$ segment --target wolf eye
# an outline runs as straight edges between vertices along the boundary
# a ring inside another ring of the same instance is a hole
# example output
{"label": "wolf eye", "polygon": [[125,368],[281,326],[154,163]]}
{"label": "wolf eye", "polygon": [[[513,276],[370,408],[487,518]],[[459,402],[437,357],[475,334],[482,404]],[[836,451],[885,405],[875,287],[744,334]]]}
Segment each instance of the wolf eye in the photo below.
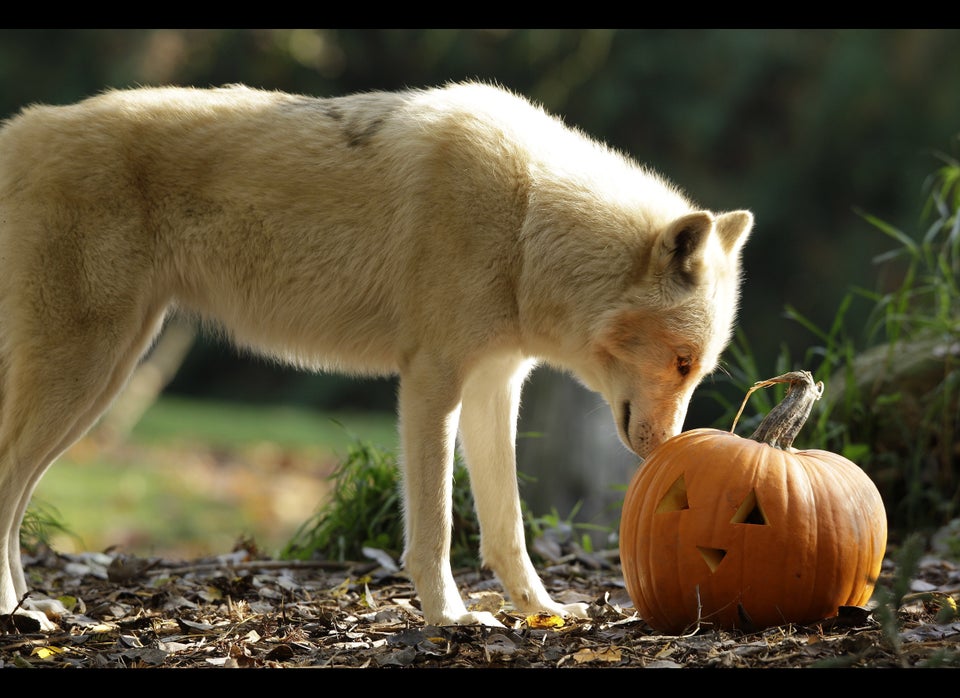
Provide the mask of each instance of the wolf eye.
{"label": "wolf eye", "polygon": [[688,356],[678,356],[677,359],[676,366],[678,373],[682,376],[687,376],[692,368],[692,359]]}

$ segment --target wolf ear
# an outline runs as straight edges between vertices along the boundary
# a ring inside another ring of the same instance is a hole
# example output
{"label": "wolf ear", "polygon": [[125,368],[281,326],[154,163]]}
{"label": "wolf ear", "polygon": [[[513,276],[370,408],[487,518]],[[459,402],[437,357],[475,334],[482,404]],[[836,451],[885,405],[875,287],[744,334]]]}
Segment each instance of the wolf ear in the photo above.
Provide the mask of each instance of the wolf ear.
{"label": "wolf ear", "polygon": [[734,254],[738,252],[746,241],[753,227],[754,217],[750,211],[739,210],[721,214],[716,219],[716,228],[723,250],[729,254]]}
{"label": "wolf ear", "polygon": [[690,286],[695,283],[702,260],[704,247],[714,224],[714,219],[709,212],[697,212],[677,218],[663,233],[660,238],[656,267],[658,275],[662,280],[668,278],[676,279],[684,286]]}

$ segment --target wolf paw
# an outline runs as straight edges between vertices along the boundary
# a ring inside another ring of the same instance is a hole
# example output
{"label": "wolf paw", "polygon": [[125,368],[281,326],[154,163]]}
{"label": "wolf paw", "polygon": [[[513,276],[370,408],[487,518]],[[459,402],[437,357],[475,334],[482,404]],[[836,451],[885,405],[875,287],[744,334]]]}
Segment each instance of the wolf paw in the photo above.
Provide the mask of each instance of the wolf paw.
{"label": "wolf paw", "polygon": [[442,620],[432,622],[427,618],[427,623],[431,625],[442,626],[473,625],[483,625],[481,626],[504,628],[506,626],[498,620],[492,613],[486,612],[466,612],[461,614],[446,616]]}
{"label": "wolf paw", "polygon": [[68,612],[66,608],[60,601],[53,599],[27,599],[12,615],[5,615],[4,619],[22,632],[52,632],[59,629],[55,621]]}
{"label": "wolf paw", "polygon": [[498,627],[503,628],[506,626],[498,620],[492,613],[486,612],[469,612],[457,620],[457,625],[481,625],[489,627]]}
{"label": "wolf paw", "polygon": [[564,604],[552,603],[541,604],[542,608],[538,608],[535,612],[546,612],[565,619],[574,618],[585,619],[589,618],[588,609],[587,604],[582,603]]}
{"label": "wolf paw", "polygon": [[60,600],[51,598],[31,598],[25,602],[24,607],[37,611],[43,612],[49,617],[57,618],[70,612]]}

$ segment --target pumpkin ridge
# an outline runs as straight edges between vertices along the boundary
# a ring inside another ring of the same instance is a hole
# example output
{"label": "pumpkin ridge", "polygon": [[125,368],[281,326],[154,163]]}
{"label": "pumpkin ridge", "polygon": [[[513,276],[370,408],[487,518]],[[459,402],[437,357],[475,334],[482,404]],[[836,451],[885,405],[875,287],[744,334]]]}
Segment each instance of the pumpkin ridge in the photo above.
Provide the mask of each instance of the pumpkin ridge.
{"label": "pumpkin ridge", "polygon": [[[826,520],[831,498],[818,497],[818,492],[832,492],[831,483],[826,482],[822,469],[813,468],[800,452],[795,451],[783,457],[787,491],[787,502],[791,509],[787,513],[789,520],[794,520],[793,510],[817,512],[816,520],[811,522],[806,532],[808,537],[803,546],[798,546],[798,553],[803,553],[803,559],[796,562],[796,568],[800,571],[791,578],[790,589],[785,593],[790,603],[789,615],[799,623],[822,619],[830,615],[830,610],[822,608],[824,604],[817,605],[816,599],[829,591],[834,581],[830,579],[824,580],[821,540],[831,541],[829,534],[835,530],[836,522],[832,519]],[[826,528],[827,536],[821,537],[821,528]],[[832,559],[836,559],[835,551],[830,551]],[[829,513],[833,513],[831,506]]]}

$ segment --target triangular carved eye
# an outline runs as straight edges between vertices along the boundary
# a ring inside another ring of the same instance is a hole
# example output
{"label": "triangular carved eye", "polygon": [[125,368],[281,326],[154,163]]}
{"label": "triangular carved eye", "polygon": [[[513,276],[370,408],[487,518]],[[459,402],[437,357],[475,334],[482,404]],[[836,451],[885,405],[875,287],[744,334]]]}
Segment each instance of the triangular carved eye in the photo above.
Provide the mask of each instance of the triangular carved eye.
{"label": "triangular carved eye", "polygon": [[768,523],[756,494],[756,490],[751,490],[744,499],[731,520],[731,523],[738,524],[767,525]]}
{"label": "triangular carved eye", "polygon": [[661,513],[689,509],[689,505],[687,497],[687,492],[684,477],[681,475],[666,492],[660,501],[654,513]]}

